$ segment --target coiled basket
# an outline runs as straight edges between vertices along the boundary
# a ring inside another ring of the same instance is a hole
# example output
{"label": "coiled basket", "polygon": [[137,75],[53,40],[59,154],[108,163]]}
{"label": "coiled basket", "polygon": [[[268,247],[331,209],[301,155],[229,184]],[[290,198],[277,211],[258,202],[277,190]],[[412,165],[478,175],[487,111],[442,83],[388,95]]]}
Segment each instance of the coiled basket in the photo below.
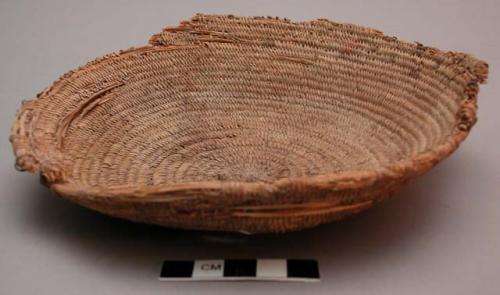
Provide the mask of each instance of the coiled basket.
{"label": "coiled basket", "polygon": [[235,231],[250,233],[291,231],[316,226],[363,210],[397,191],[409,180],[426,171],[453,152],[465,138],[476,120],[476,101],[479,84],[487,79],[488,64],[464,53],[447,52],[386,36],[377,30],[320,19],[308,22],[294,22],[279,18],[196,15],[191,19],[152,36],[148,45],[107,55],[66,74],[32,100],[25,102],[17,114],[12,130],[11,139],[18,169],[40,173],[47,186],[62,197],[109,215],[134,221],[188,229]]}

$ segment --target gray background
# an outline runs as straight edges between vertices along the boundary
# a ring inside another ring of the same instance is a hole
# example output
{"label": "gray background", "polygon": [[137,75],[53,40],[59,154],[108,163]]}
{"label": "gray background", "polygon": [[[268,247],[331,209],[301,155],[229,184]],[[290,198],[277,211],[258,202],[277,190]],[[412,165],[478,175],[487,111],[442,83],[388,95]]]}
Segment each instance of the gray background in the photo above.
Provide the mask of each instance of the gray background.
{"label": "gray background", "polygon": [[[500,84],[498,72],[500,68],[500,6],[498,1],[347,1],[343,3],[329,1],[21,1],[0,1],[0,156],[0,294],[170,294],[202,292],[206,294],[258,294],[262,292],[293,294],[419,294],[500,294],[500,127]],[[38,183],[38,176],[16,172],[8,135],[15,111],[23,99],[31,98],[63,73],[103,54],[134,45],[145,44],[150,36],[166,25],[174,25],[196,12],[253,15],[277,15],[297,20],[324,18],[374,27],[405,40],[417,40],[427,45],[472,53],[491,63],[489,83],[481,88],[478,123],[469,137],[456,153],[429,173],[412,183],[398,196],[360,215],[345,221],[297,233],[253,237],[179,231],[135,224],[106,217],[58,199]],[[310,257],[319,259],[322,282],[317,284],[289,283],[170,283],[157,281],[161,260],[168,258],[216,258],[221,257]]]}

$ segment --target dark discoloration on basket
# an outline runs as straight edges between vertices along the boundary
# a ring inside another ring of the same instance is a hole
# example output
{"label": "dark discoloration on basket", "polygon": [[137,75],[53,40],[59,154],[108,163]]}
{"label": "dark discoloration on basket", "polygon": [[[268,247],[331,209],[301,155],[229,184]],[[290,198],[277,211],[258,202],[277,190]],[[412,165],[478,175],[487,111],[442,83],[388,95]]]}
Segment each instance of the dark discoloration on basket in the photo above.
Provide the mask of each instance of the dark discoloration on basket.
{"label": "dark discoloration on basket", "polygon": [[44,183],[63,197],[106,214],[135,221],[192,229],[239,231],[249,233],[290,231],[311,227],[359,212],[399,191],[404,184],[431,168],[454,151],[465,138],[476,121],[478,85],[487,80],[488,64],[467,54],[441,51],[418,43],[407,43],[373,29],[321,20],[298,22],[278,18],[196,15],[191,19],[152,36],[149,45],[109,54],[64,75],[18,111],[11,135],[17,169],[40,173]]}

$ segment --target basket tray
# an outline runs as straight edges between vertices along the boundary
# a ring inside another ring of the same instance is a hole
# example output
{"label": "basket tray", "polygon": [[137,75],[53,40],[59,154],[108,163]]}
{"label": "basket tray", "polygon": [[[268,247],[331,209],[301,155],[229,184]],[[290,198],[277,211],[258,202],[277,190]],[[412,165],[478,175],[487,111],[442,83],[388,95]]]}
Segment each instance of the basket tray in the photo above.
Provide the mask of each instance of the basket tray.
{"label": "basket tray", "polygon": [[447,52],[386,36],[377,30],[323,20],[297,22],[276,18],[199,15],[174,27],[170,27],[152,36],[148,45],[107,55],[66,74],[32,100],[25,102],[17,114],[11,136],[18,169],[39,172],[48,187],[63,197],[106,214],[135,221],[189,229],[236,231],[251,233],[291,231],[311,227],[361,211],[399,190],[407,181],[428,170],[455,150],[465,138],[476,120],[476,101],[479,84],[487,79],[488,64],[464,53]]}

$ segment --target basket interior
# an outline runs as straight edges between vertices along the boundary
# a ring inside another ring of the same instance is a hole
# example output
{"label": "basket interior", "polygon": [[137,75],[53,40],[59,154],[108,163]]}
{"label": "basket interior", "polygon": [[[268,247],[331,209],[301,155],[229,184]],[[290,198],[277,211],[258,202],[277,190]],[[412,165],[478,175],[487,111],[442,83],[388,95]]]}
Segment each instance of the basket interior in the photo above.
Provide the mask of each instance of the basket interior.
{"label": "basket interior", "polygon": [[66,176],[74,182],[102,186],[134,184],[151,185],[212,180],[253,182],[258,181],[269,182],[284,178],[307,176],[355,170],[373,170],[431,149],[446,140],[456,127],[464,85],[450,78],[457,74],[445,65],[445,61],[414,45],[385,39],[374,33],[344,33],[350,29],[320,22],[314,26],[297,25],[289,36],[279,31],[258,35],[243,43],[244,35],[233,34],[234,39],[227,39],[230,29],[218,30],[226,33],[224,38],[218,36],[209,42],[196,41],[202,34],[192,34],[180,41],[175,39],[176,33],[168,30],[153,41],[154,45],[115,54],[85,66],[62,80],[49,93],[52,102],[44,105],[38,123],[54,131],[59,151],[59,161]]}

